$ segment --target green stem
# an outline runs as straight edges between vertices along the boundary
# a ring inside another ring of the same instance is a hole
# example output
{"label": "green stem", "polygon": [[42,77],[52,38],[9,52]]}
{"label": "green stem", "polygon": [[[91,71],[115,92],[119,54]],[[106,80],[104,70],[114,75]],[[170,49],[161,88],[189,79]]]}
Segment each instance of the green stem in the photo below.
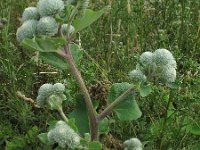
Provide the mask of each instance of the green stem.
{"label": "green stem", "polygon": [[122,94],[111,103],[103,112],[101,112],[97,118],[98,122],[100,122],[102,120],[113,111],[114,108],[127,97],[130,93],[134,91],[134,88],[132,87],[130,88]]}
{"label": "green stem", "polygon": [[162,142],[164,134],[164,131],[167,123],[168,117],[168,113],[167,115],[168,111],[168,110],[172,101],[170,98],[170,94],[169,97],[166,109],[166,114],[164,122],[162,128],[160,136],[160,150],[162,149]]}
{"label": "green stem", "polygon": [[68,122],[68,119],[64,113],[62,108],[59,108],[58,111],[59,113],[62,117],[65,122]]}

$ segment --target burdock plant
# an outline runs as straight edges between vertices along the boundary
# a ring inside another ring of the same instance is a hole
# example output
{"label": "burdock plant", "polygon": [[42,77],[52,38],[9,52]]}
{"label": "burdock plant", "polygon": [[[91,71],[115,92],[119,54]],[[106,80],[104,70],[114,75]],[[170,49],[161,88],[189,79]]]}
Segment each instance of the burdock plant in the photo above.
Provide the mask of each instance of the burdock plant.
{"label": "burdock plant", "polygon": [[[63,0],[39,0],[36,7],[30,7],[26,8],[22,16],[22,24],[17,31],[16,36],[21,45],[30,50],[39,52],[39,58],[60,70],[70,69],[73,75],[80,87],[83,96],[77,98],[77,108],[71,113],[66,115],[63,111],[62,105],[67,103],[67,98],[65,95],[65,86],[61,83],[51,84],[47,83],[41,86],[38,91],[38,95],[36,99],[37,106],[58,111],[63,119],[54,124],[49,128],[48,132],[40,134],[39,137],[44,144],[52,144],[57,143],[61,148],[78,149],[90,149],[101,150],[101,143],[98,142],[100,134],[109,132],[109,119],[106,117],[114,112],[120,121],[129,121],[138,119],[142,114],[135,99],[135,94],[136,96],[139,90],[141,96],[148,96],[152,91],[149,87],[150,83],[162,83],[167,85],[173,83],[176,78],[176,62],[171,52],[165,49],[159,49],[154,52],[144,52],[140,57],[136,68],[129,73],[130,79],[130,83],[125,82],[113,84],[108,95],[108,104],[106,108],[99,113],[98,114],[96,108],[93,104],[85,83],[77,66],[82,58],[82,52],[79,46],[73,42],[75,40],[76,34],[90,25],[103,15],[107,11],[109,7],[106,7],[96,12],[87,8],[89,4],[89,0],[62,1]],[[133,138],[124,142],[124,150],[133,149],[142,149],[142,143],[137,139]],[[87,111],[81,111],[85,104]],[[108,129],[105,131],[105,125]],[[102,130],[102,126],[104,126],[104,130]]]}

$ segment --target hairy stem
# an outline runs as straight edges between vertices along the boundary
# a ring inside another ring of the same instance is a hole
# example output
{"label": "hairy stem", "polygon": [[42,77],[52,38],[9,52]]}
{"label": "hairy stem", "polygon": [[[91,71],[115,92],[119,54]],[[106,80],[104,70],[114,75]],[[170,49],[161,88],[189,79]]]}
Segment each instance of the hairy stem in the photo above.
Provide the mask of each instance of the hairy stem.
{"label": "hairy stem", "polygon": [[68,62],[72,72],[80,86],[82,92],[84,96],[84,98],[88,112],[90,124],[90,131],[92,140],[96,140],[98,137],[98,124],[95,110],[94,110],[92,102],[90,96],[83,79],[79,71],[76,66],[73,58],[70,51],[70,44],[66,44],[64,48],[65,49],[65,53],[59,52],[60,55],[65,58]]}
{"label": "hairy stem", "polygon": [[101,112],[97,118],[98,122],[100,122],[102,120],[113,111],[114,108],[122,101],[132,92],[134,91],[134,90],[133,86],[132,88],[130,88],[122,94],[111,103],[102,113]]}
{"label": "hairy stem", "polygon": [[68,119],[64,113],[62,108],[59,108],[58,111],[59,113],[62,117],[65,122],[68,122]]}

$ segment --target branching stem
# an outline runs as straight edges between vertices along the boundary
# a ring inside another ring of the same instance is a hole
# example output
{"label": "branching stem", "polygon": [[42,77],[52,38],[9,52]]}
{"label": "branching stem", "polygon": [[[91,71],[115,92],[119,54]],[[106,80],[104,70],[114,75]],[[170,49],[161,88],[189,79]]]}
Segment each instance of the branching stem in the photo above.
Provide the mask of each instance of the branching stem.
{"label": "branching stem", "polygon": [[82,92],[84,96],[84,98],[88,112],[90,124],[90,128],[91,138],[93,140],[97,140],[98,138],[98,128],[99,124],[106,116],[110,114],[117,105],[127,97],[130,93],[134,91],[134,87],[130,88],[113,101],[102,113],[97,116],[92,103],[90,96],[83,79],[78,69],[77,68],[71,53],[70,50],[70,40],[68,40],[69,44],[68,42],[64,47],[64,51],[60,51],[56,52],[62,57],[65,58],[68,62],[72,72],[80,86]]}
{"label": "branching stem", "polygon": [[130,88],[122,94],[117,98],[103,111],[97,118],[98,122],[100,122],[102,120],[113,111],[114,108],[122,101],[132,92],[134,91],[134,88],[132,87]]}
{"label": "branching stem", "polygon": [[59,54],[65,58],[68,62],[72,72],[79,84],[82,92],[84,96],[85,101],[88,112],[90,124],[90,131],[92,140],[97,140],[98,136],[98,126],[96,114],[95,110],[94,110],[92,102],[88,91],[86,87],[83,79],[78,69],[77,68],[73,58],[70,51],[70,44],[66,44],[64,48],[65,49],[65,53],[59,52]]}

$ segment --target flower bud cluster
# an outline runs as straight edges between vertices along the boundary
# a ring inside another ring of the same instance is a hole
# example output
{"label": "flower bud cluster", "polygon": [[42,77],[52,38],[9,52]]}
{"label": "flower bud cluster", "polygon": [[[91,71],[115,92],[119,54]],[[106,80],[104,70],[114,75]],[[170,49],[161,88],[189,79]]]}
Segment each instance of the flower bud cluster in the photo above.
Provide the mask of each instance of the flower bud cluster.
{"label": "flower bud cluster", "polygon": [[36,98],[37,104],[41,107],[45,107],[43,106],[49,105],[51,109],[57,109],[61,107],[62,106],[62,102],[66,99],[66,96],[62,93],[65,91],[65,87],[64,85],[60,83],[57,83],[53,85],[51,84],[44,84],[39,88],[38,93],[37,100]]}
{"label": "flower bud cluster", "polygon": [[[61,31],[63,35],[67,35],[69,33],[69,34],[72,34],[73,32],[75,32],[75,28],[71,25],[68,27],[68,24],[64,24],[61,26]],[[69,29],[68,29],[69,28]]]}
{"label": "flower bud cluster", "polygon": [[[22,42],[25,38],[29,38],[31,39],[35,36],[39,35],[40,36],[55,36],[55,35],[58,31],[58,24],[55,19],[54,16],[58,14],[64,10],[64,8],[65,4],[64,4],[63,0],[39,0],[38,4],[37,2],[37,7],[29,7],[25,9],[22,15],[22,24],[17,30],[16,36],[18,42]],[[70,26],[70,30],[69,31],[70,33],[74,32],[74,28]]]}
{"label": "flower bud cluster", "polygon": [[138,82],[145,82],[146,81],[146,77],[142,72],[141,70],[137,69],[133,70],[129,73],[130,78],[135,81]]}
{"label": "flower bud cluster", "polygon": [[142,150],[142,144],[138,138],[132,138],[128,140],[127,140],[123,143],[124,149],[125,150]]}
{"label": "flower bud cluster", "polygon": [[36,32],[36,28],[38,21],[36,20],[28,20],[24,22],[21,27],[18,28],[17,31],[16,35],[17,41],[21,42],[23,39],[28,38],[33,38]]}
{"label": "flower bud cluster", "polygon": [[60,147],[65,148],[67,145],[70,148],[76,148],[80,143],[80,136],[71,128],[63,121],[58,121],[56,124],[56,126],[48,132],[47,136],[49,141],[52,143],[58,143]]}
{"label": "flower bud cluster", "polygon": [[139,60],[138,68],[130,72],[130,78],[136,81],[140,81],[141,82],[146,81],[147,78],[152,77],[152,76],[157,78],[160,79],[166,83],[171,83],[175,81],[176,77],[176,62],[171,52],[165,49],[158,49],[153,53],[148,51],[141,54]]}
{"label": "flower bud cluster", "polygon": [[38,4],[37,2],[37,7],[39,12],[42,17],[47,16],[53,16],[57,14],[63,10],[64,8],[64,2],[61,0],[39,0]]}

